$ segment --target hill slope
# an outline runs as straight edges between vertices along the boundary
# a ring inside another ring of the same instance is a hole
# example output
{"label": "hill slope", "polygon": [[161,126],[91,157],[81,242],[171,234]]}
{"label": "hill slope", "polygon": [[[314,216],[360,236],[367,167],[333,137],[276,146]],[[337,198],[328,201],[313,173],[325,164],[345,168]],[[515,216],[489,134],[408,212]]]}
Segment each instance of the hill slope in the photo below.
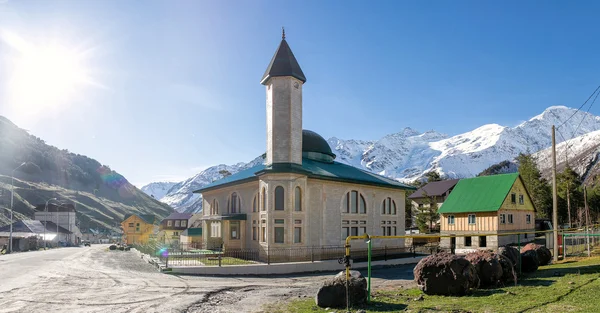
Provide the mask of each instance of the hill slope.
{"label": "hill slope", "polygon": [[52,198],[58,198],[60,202],[68,202],[75,203],[80,224],[84,230],[90,225],[94,228],[100,227],[117,230],[124,215],[133,213],[154,214],[163,218],[172,212],[172,208],[150,197],[131,184],[121,175],[93,159],[48,145],[42,140],[19,128],[6,118],[0,116],[0,177],[0,225],[8,223],[10,199],[11,171],[24,162],[28,163],[15,172],[14,207],[18,218],[32,218],[35,206],[41,204]]}

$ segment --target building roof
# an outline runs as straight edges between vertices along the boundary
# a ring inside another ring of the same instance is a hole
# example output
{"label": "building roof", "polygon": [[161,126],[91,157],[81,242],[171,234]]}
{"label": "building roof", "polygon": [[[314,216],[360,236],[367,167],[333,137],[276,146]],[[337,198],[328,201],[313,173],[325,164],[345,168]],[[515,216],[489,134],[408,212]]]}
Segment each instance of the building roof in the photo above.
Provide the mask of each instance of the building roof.
{"label": "building roof", "polygon": [[308,130],[302,130],[302,152],[313,152],[325,154],[330,156],[335,159],[336,155],[332,152],[331,148],[326,140],[321,136],[315,132]]}
{"label": "building roof", "polygon": [[162,220],[175,220],[190,219],[193,215],[190,213],[184,213],[174,212],[169,215],[169,216]]}
{"label": "building roof", "polygon": [[306,82],[306,78],[300,67],[289,46],[284,37],[280,44],[264,74],[261,80],[261,84],[266,84],[269,78],[273,77],[290,76],[294,77],[298,79],[303,82]]}
{"label": "building roof", "polygon": [[[70,203],[57,204],[53,203],[49,202],[51,203],[48,203],[47,211],[49,212],[76,212],[74,204]],[[36,205],[35,210],[41,212],[42,212],[46,211],[46,204],[44,203],[45,204],[40,204]]]}
{"label": "building roof", "polygon": [[263,164],[250,168],[216,181],[194,192],[199,193],[224,187],[257,180],[259,175],[268,172],[296,172],[307,176],[311,178],[359,184],[406,190],[415,189],[414,187],[406,185],[392,179],[385,177],[344,164],[337,162],[326,163],[313,160],[307,158],[303,158],[303,162],[301,166],[297,165],[291,165],[288,167],[267,167]]}
{"label": "building roof", "polygon": [[451,180],[437,181],[429,183],[423,186],[416,191],[407,198],[414,199],[426,197],[435,197],[444,195],[447,191],[451,189],[458,183],[459,179],[453,179]]}
{"label": "building roof", "polygon": [[[13,232],[33,233],[38,234],[44,232],[44,227],[43,223],[38,220],[19,220],[14,222],[13,223]],[[0,232],[10,232],[10,224],[0,227]]]}
{"label": "building roof", "polygon": [[518,173],[511,173],[509,174],[503,174],[462,179],[458,182],[448,197],[439,209],[439,213],[461,213],[484,212],[489,212],[498,211],[519,175]]}
{"label": "building roof", "polygon": [[155,215],[149,214],[128,214],[124,216],[124,220],[126,220],[132,216],[134,215],[137,216],[145,222],[149,224],[155,224],[157,220],[157,218]]}
{"label": "building roof", "polygon": [[[49,221],[47,221],[46,224],[46,232],[56,233],[57,229],[57,227],[56,223]],[[61,226],[58,226],[58,233],[63,234],[72,234],[72,232]]]}

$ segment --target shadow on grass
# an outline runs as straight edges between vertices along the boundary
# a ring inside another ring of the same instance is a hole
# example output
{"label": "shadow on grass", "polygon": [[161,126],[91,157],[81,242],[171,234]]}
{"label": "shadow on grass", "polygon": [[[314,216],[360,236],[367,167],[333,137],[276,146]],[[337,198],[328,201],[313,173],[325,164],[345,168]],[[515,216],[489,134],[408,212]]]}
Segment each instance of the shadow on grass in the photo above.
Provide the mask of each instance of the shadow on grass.
{"label": "shadow on grass", "polygon": [[556,282],[553,280],[547,280],[531,278],[529,279],[525,279],[520,282],[520,285],[523,286],[551,286],[551,285]]}
{"label": "shadow on grass", "polygon": [[471,297],[487,297],[495,294],[499,294],[506,293],[506,291],[502,289],[494,288],[492,289],[478,289],[474,291],[469,295],[466,296]]}
{"label": "shadow on grass", "polygon": [[[597,265],[578,266],[568,267],[556,267],[537,269],[539,270],[534,273],[527,275],[533,277],[545,277],[558,276],[562,276],[566,274],[581,274],[600,273],[600,264]],[[558,273],[558,275],[554,274]]]}
{"label": "shadow on grass", "polygon": [[363,309],[376,312],[393,312],[402,311],[408,306],[405,304],[393,303],[389,303],[381,301],[371,301],[368,305],[359,307]]}

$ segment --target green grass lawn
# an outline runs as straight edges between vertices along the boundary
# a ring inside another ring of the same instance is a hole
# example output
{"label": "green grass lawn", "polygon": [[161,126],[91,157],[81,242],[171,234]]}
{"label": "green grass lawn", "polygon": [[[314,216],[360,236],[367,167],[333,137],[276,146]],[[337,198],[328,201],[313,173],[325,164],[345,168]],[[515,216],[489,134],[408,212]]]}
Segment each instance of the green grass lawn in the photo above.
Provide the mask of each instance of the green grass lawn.
{"label": "green grass lawn", "polygon": [[[513,286],[501,288],[476,290],[472,295],[461,297],[427,296],[417,289],[402,289],[390,291],[375,291],[372,295],[372,303],[363,308],[355,308],[351,312],[362,309],[368,312],[467,312],[507,312],[550,312],[554,313],[571,312],[600,312],[600,257],[573,259],[554,265],[540,267],[538,271],[525,277],[520,281],[518,286]],[[336,311],[331,309],[327,311],[316,306],[313,298],[304,300],[294,300],[283,305],[279,303],[265,307],[265,312],[282,313],[297,313],[308,312],[312,313]],[[423,300],[415,300],[421,295],[425,296]],[[338,308],[337,312],[345,312]]]}

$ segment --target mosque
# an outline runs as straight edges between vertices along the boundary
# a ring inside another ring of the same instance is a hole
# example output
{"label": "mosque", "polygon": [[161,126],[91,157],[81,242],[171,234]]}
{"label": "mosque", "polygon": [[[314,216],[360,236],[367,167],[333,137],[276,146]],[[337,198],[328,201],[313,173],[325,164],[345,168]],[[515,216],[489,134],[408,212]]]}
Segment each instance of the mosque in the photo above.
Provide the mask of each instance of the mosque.
{"label": "mosque", "polygon": [[[266,89],[266,162],[216,181],[194,192],[203,194],[203,242],[207,248],[244,249],[257,249],[263,252],[274,248],[343,246],[346,236],[367,233],[371,235],[401,235],[405,233],[405,191],[415,189],[397,181],[335,161],[336,156],[325,139],[316,133],[302,128],[302,89],[307,80],[286,40],[284,32],[279,46],[260,82]],[[404,246],[403,240],[396,240],[394,246]]]}

